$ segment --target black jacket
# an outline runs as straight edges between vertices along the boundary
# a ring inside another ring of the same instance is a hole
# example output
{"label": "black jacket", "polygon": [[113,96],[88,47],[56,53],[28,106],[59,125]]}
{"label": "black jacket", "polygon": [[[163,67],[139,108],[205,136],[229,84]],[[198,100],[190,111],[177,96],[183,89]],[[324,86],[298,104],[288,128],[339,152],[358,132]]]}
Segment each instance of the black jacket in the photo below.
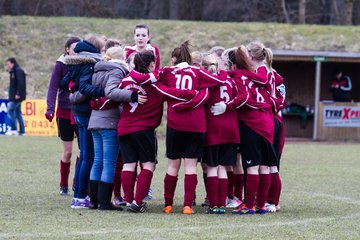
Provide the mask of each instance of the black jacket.
{"label": "black jacket", "polygon": [[[9,101],[22,101],[26,99],[26,78],[25,73],[22,68],[18,65],[15,65],[11,72],[10,73],[10,77],[9,96]],[[20,99],[15,99],[16,94],[20,96]]]}

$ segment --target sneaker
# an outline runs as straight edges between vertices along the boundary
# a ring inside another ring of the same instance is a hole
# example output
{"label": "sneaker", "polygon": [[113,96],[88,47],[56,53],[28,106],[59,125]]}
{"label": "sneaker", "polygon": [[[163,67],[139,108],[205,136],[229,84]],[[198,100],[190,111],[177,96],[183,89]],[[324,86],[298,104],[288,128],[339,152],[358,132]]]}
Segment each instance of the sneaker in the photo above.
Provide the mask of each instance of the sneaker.
{"label": "sneaker", "polygon": [[195,213],[193,209],[189,206],[185,206],[183,209],[183,214],[190,215],[194,214]]}
{"label": "sneaker", "polygon": [[62,186],[64,187],[60,187],[60,189],[59,194],[63,196],[68,196],[69,195],[69,191],[67,186]]}
{"label": "sneaker", "polygon": [[77,200],[77,198],[72,198],[70,205],[71,208],[74,208],[75,207],[75,203]]}
{"label": "sneaker", "polygon": [[242,205],[232,211],[232,214],[253,214],[255,213],[255,209],[254,207],[252,208],[247,208],[245,204],[242,204]]}
{"label": "sneaker", "polygon": [[272,213],[277,211],[276,206],[274,204],[266,203],[265,206],[267,210],[267,212],[268,212]]}
{"label": "sneaker", "polygon": [[213,208],[209,207],[206,211],[207,214],[218,214],[219,208],[216,206],[212,207]]}
{"label": "sneaker", "polygon": [[113,202],[113,204],[116,206],[126,206],[127,204],[127,202],[120,196],[116,196]]}
{"label": "sneaker", "polygon": [[206,197],[204,201],[201,205],[202,207],[206,207],[204,206],[208,207],[209,205],[209,201]]}
{"label": "sneaker", "polygon": [[262,214],[266,214],[267,212],[267,208],[265,206],[261,208],[261,207],[256,206],[255,209],[256,213]]}
{"label": "sneaker", "polygon": [[242,203],[243,202],[236,197],[232,198],[234,199],[227,198],[226,201],[227,205],[225,206],[228,208],[238,208]]}
{"label": "sneaker", "polygon": [[216,213],[221,214],[226,214],[226,208],[223,206],[218,208],[218,212]]}
{"label": "sneaker", "polygon": [[152,194],[152,190],[153,189],[149,188],[147,196],[142,200],[144,201],[148,201],[152,200],[153,196]]}
{"label": "sneaker", "polygon": [[173,213],[173,207],[169,205],[170,206],[166,206],[163,210],[163,212],[169,214],[169,213]]}
{"label": "sneaker", "polygon": [[134,200],[131,205],[127,207],[127,210],[131,212],[138,213],[143,213],[147,211],[147,207],[145,202],[140,205],[137,204],[135,200]]}
{"label": "sneaker", "polygon": [[85,209],[89,208],[90,204],[90,202],[89,198],[84,198],[86,199],[77,199],[77,202],[76,200],[73,208],[76,209],[80,209],[87,208]]}
{"label": "sneaker", "polygon": [[5,135],[10,136],[19,136],[19,132],[15,130],[10,130],[6,132]]}

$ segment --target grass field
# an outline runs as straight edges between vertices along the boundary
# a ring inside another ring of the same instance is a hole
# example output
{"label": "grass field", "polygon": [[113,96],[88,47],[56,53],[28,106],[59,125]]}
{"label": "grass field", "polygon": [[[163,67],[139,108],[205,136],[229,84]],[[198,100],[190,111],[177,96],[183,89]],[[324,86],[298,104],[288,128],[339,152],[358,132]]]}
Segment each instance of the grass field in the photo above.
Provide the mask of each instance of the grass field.
{"label": "grass field", "polygon": [[[162,199],[163,179],[166,166],[164,155],[164,141],[160,140],[159,164],[153,179],[154,199],[149,202],[149,212],[144,214],[136,214],[125,212],[106,212],[70,209],[69,204],[71,197],[58,196],[59,162],[61,147],[59,140],[54,137],[12,137],[0,136],[0,239],[360,239],[360,193],[359,189],[360,175],[359,143],[338,144],[313,142],[305,143],[292,142],[286,145],[282,161],[283,192],[281,201],[282,211],[274,214],[247,216],[234,216],[229,213],[225,215],[204,215],[205,208],[196,206],[197,215],[187,216],[181,214],[183,190],[183,178],[179,179],[175,202],[175,213],[171,215],[162,214]],[[200,177],[197,191],[198,203],[204,198],[203,181]]]}

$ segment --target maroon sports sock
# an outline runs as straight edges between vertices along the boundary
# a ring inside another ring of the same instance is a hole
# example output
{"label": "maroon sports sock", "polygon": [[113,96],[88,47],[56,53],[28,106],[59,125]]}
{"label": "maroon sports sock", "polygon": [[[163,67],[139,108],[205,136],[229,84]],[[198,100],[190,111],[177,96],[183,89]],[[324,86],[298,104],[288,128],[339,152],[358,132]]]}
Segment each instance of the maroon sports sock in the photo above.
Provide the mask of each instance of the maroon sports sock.
{"label": "maroon sports sock", "polygon": [[69,179],[70,168],[71,162],[66,163],[61,160],[60,161],[60,187],[68,187],[68,177]]}
{"label": "maroon sports sock", "polygon": [[255,199],[257,192],[259,184],[259,175],[251,174],[247,174],[246,187],[246,192],[245,201],[246,205],[248,208],[252,208],[254,207]]}
{"label": "maroon sports sock", "polygon": [[243,194],[244,180],[244,174],[234,174],[234,196],[241,200],[242,200],[243,197],[242,192]]}
{"label": "maroon sports sock", "polygon": [[271,180],[270,174],[260,174],[259,178],[260,178],[256,200],[256,205],[259,207],[264,207],[266,202]]}
{"label": "maroon sports sock", "polygon": [[142,204],[143,200],[148,193],[149,188],[151,184],[151,181],[153,176],[153,172],[147,169],[145,169],[143,168],[138,176],[136,188],[136,191],[134,199],[138,205]]}
{"label": "maroon sports sock", "polygon": [[218,206],[218,197],[219,181],[217,176],[212,176],[214,177],[207,177],[206,182],[206,186],[207,194],[209,202],[209,206],[211,207]]}
{"label": "maroon sports sock", "polygon": [[133,203],[132,202],[134,198],[134,194],[135,178],[135,172],[129,171],[122,171],[121,176],[122,185],[124,193],[124,198],[126,202],[131,203]]}
{"label": "maroon sports sock", "polygon": [[232,172],[227,172],[228,179],[228,183],[227,196],[228,198],[233,199],[234,195],[234,173]]}
{"label": "maroon sports sock", "polygon": [[[279,174],[276,174],[278,175],[273,177],[276,178],[277,178],[277,188],[274,201],[275,206],[278,206],[279,204],[280,194],[281,196],[282,183],[281,178]],[[273,181],[273,178],[272,179]]]}
{"label": "maroon sports sock", "polygon": [[120,197],[121,195],[121,174],[123,163],[121,155],[119,154],[115,168],[113,183],[114,183],[114,187],[113,191],[114,193],[114,197]]}
{"label": "maroon sports sock", "polygon": [[228,179],[219,179],[218,194],[218,207],[226,206],[226,199],[228,187]]}
{"label": "maroon sports sock", "polygon": [[185,174],[184,183],[184,192],[185,190],[184,197],[184,206],[188,206],[191,207],[193,201],[197,183],[197,174]]}
{"label": "maroon sports sock", "polygon": [[173,200],[176,187],[178,178],[177,176],[172,176],[166,173],[166,175],[164,179],[164,193],[165,207],[168,206],[172,206],[173,204]]}

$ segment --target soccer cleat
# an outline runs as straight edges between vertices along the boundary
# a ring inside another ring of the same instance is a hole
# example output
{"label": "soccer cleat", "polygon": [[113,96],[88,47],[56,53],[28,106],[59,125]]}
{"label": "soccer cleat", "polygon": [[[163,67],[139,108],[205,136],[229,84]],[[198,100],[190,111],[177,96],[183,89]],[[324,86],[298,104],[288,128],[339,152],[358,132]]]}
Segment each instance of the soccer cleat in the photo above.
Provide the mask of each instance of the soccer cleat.
{"label": "soccer cleat", "polygon": [[267,208],[265,206],[261,208],[261,207],[256,206],[255,209],[256,213],[262,214],[266,214],[267,212]]}
{"label": "soccer cleat", "polygon": [[185,206],[183,209],[183,214],[190,215],[194,214],[195,213],[191,207],[189,206]]}
{"label": "soccer cleat", "polygon": [[149,187],[148,192],[147,196],[142,200],[144,201],[148,201],[152,200],[153,196],[152,193],[152,189],[150,188]]}
{"label": "soccer cleat", "polygon": [[267,210],[267,212],[268,212],[272,213],[277,211],[276,206],[274,204],[266,203],[265,206]]}
{"label": "soccer cleat", "polygon": [[143,213],[147,211],[147,207],[145,202],[140,205],[137,204],[135,200],[134,200],[130,206],[127,206],[127,210],[131,212],[138,213]]}
{"label": "soccer cleat", "polygon": [[202,207],[206,207],[204,206],[208,207],[209,205],[209,201],[206,197],[204,201],[201,205]]}
{"label": "soccer cleat", "polygon": [[163,210],[163,212],[168,214],[173,213],[173,207],[169,205],[170,206],[166,206]]}
{"label": "soccer cleat", "polygon": [[238,208],[242,203],[243,202],[236,197],[232,198],[234,199],[227,198],[226,201],[227,205],[225,206],[228,208]]}
{"label": "soccer cleat", "polygon": [[218,208],[218,212],[216,213],[221,214],[226,214],[226,208],[223,206]]}
{"label": "soccer cleat", "polygon": [[238,208],[237,208],[232,211],[232,214],[253,214],[255,213],[255,209],[254,207],[252,208],[247,208],[245,204],[240,205]]}
{"label": "soccer cleat", "polygon": [[126,206],[127,204],[127,202],[120,196],[116,196],[113,202],[113,204],[116,206]]}
{"label": "soccer cleat", "polygon": [[69,190],[67,186],[62,186],[64,187],[60,187],[60,189],[59,194],[63,196],[68,196],[69,194]]}
{"label": "soccer cleat", "polygon": [[213,208],[209,207],[206,211],[207,214],[218,214],[219,212],[219,208],[217,206],[211,207]]}

